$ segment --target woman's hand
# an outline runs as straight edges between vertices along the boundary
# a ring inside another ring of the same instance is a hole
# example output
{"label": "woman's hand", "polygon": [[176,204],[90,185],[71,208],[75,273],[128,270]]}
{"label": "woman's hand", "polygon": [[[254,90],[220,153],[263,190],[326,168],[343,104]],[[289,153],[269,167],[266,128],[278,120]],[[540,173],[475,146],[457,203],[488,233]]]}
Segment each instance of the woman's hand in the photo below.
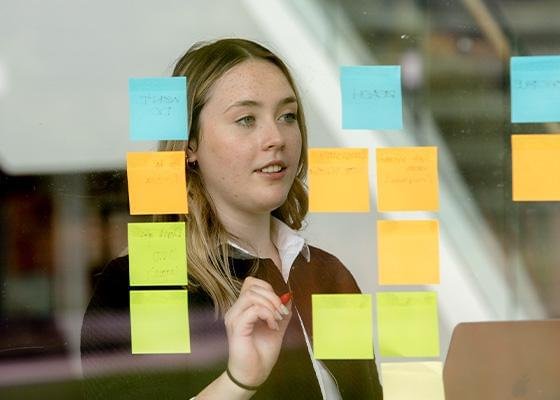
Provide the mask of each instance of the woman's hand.
{"label": "woman's hand", "polygon": [[239,297],[224,317],[228,339],[229,353],[228,367],[233,377],[245,385],[258,386],[266,380],[277,360],[285,331],[291,317],[291,302],[284,306],[273,290],[271,285],[265,281],[252,277],[247,277],[243,283]]}

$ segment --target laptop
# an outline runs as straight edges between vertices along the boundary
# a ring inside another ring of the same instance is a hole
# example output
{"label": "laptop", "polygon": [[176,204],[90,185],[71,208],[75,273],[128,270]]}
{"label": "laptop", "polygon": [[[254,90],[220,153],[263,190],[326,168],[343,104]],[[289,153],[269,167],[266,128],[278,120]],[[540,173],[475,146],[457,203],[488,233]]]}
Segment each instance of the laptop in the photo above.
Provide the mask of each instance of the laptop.
{"label": "laptop", "polygon": [[504,321],[460,323],[454,329],[443,372],[445,400],[560,400],[560,320],[540,320],[538,321]]}

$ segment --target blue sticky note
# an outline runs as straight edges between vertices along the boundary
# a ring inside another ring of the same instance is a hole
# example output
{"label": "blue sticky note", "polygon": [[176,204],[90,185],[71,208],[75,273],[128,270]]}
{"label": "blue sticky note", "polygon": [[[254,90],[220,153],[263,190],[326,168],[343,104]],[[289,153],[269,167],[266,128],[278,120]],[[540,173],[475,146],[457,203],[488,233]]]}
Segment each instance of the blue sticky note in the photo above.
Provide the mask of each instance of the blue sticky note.
{"label": "blue sticky note", "polygon": [[524,56],[522,57],[512,57],[510,62],[511,94],[511,117],[513,123],[542,122],[560,122],[560,56]]}
{"label": "blue sticky note", "polygon": [[343,129],[402,129],[403,125],[402,113],[401,66],[342,66],[341,71],[342,122]]}
{"label": "blue sticky note", "polygon": [[129,127],[131,140],[187,140],[187,113],[186,102],[187,84],[186,77],[167,77],[163,78],[129,78]]}

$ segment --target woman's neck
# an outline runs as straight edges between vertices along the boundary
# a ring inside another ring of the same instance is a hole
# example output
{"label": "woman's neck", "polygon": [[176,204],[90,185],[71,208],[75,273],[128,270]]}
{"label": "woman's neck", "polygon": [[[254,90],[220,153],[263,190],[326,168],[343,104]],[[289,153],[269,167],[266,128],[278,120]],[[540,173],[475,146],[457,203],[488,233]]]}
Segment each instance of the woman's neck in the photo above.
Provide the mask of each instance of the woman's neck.
{"label": "woman's neck", "polygon": [[271,214],[258,214],[250,216],[234,216],[226,214],[219,216],[222,223],[228,232],[238,238],[240,246],[260,258],[271,258],[277,266],[281,266],[278,251],[272,242],[271,233]]}

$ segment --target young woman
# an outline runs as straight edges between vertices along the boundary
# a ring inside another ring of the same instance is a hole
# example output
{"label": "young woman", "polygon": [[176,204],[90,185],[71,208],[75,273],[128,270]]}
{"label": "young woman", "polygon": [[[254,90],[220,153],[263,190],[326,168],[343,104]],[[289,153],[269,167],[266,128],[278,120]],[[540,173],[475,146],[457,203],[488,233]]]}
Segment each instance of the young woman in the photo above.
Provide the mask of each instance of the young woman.
{"label": "young woman", "polygon": [[[307,166],[307,136],[304,116],[298,93],[288,69],[278,57],[259,44],[243,39],[224,39],[212,43],[195,45],[177,62],[173,75],[188,78],[189,140],[161,142],[160,150],[184,150],[187,158],[189,214],[173,217],[187,222],[191,354],[158,357],[179,364],[178,373],[164,374],[145,370],[158,356],[130,356],[128,308],[128,256],[113,260],[103,272],[86,313],[82,330],[82,355],[88,398],[144,398],[249,399],[382,399],[382,391],[373,360],[315,360],[312,355],[311,298],[312,293],[360,293],[353,277],[337,258],[306,243],[297,233],[307,212],[307,195],[304,183]],[[110,360],[123,359],[98,356],[107,347],[115,354],[126,355],[128,374],[118,378],[88,377],[88,372],[99,369]],[[120,332],[113,334],[113,342],[121,342],[122,346],[106,345],[107,332],[115,329],[116,315],[123,319]]]}

